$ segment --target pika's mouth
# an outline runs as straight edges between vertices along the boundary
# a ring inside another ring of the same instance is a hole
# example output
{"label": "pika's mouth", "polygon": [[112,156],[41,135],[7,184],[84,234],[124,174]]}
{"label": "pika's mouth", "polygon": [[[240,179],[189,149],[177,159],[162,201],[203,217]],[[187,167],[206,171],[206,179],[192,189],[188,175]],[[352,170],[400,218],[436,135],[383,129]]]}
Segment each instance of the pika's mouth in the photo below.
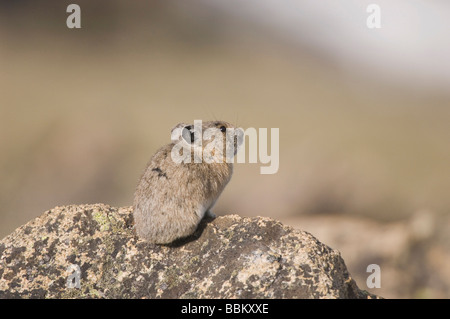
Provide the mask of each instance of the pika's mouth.
{"label": "pika's mouth", "polygon": [[239,144],[238,142],[238,138],[236,135],[234,138],[234,155],[236,155],[238,151]]}
{"label": "pika's mouth", "polygon": [[242,128],[236,128],[234,131],[234,154],[235,156],[242,145],[243,144],[244,132]]}

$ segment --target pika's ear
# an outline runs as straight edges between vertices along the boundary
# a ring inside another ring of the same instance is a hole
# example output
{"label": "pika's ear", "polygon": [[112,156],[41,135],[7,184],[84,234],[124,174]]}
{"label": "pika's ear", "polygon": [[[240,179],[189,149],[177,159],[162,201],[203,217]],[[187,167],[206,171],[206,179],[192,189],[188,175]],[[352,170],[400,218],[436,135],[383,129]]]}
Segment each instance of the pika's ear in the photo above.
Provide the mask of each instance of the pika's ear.
{"label": "pika's ear", "polygon": [[194,140],[194,134],[193,125],[189,125],[184,123],[178,123],[171,131],[171,139],[174,143],[179,141],[187,144],[190,146],[191,144]]}
{"label": "pika's ear", "polygon": [[174,132],[178,130],[180,132],[181,132],[181,128],[182,129],[188,125],[189,124],[182,123],[180,123],[178,124],[172,128],[171,133],[171,135],[174,135]]}

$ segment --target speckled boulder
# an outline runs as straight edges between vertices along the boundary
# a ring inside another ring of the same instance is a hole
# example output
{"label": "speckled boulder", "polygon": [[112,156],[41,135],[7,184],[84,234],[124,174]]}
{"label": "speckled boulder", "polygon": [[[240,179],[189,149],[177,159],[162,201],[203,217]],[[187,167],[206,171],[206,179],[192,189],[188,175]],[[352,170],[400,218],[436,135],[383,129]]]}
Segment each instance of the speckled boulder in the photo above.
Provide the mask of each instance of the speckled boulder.
{"label": "speckled boulder", "polygon": [[212,221],[202,221],[194,236],[167,246],[149,244],[137,239],[134,233],[131,207],[116,208],[101,204],[57,207],[24,225],[0,241],[0,298],[367,298],[374,297],[359,289],[349,274],[339,252],[321,243],[309,233],[295,230],[269,218],[245,218],[234,215],[219,217]]}

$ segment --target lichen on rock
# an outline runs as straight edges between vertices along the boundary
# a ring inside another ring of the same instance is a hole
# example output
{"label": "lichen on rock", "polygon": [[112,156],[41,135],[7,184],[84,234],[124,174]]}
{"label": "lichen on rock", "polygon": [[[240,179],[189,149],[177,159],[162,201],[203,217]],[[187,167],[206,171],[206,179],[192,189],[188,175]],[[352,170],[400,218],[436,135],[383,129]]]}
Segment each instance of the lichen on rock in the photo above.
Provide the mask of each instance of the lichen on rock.
{"label": "lichen on rock", "polygon": [[[246,218],[235,215],[228,215],[203,221],[194,235],[171,245],[162,246],[147,243],[138,239],[133,230],[132,207],[117,208],[102,204],[56,207],[17,229],[11,234],[0,241],[0,298],[366,298],[375,297],[359,289],[349,274],[340,253],[321,243],[311,234],[288,227],[272,219],[262,217]],[[71,264],[80,268],[79,288],[71,287],[70,282],[74,277]]]}

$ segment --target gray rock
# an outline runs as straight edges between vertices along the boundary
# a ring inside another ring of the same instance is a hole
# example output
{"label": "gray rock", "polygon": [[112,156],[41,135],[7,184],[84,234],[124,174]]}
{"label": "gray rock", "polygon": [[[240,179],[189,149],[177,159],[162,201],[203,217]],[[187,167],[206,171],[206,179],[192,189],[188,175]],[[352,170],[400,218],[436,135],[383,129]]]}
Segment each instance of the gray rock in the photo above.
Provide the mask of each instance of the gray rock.
{"label": "gray rock", "polygon": [[101,204],[57,207],[17,229],[11,234],[0,241],[0,297],[5,298],[370,298],[377,297],[360,290],[349,274],[340,253],[321,243],[309,233],[295,230],[269,218],[245,218],[235,215],[219,217],[212,221],[203,221],[194,236],[168,246],[160,246],[146,243],[137,239],[134,233],[131,207],[116,208]]}

